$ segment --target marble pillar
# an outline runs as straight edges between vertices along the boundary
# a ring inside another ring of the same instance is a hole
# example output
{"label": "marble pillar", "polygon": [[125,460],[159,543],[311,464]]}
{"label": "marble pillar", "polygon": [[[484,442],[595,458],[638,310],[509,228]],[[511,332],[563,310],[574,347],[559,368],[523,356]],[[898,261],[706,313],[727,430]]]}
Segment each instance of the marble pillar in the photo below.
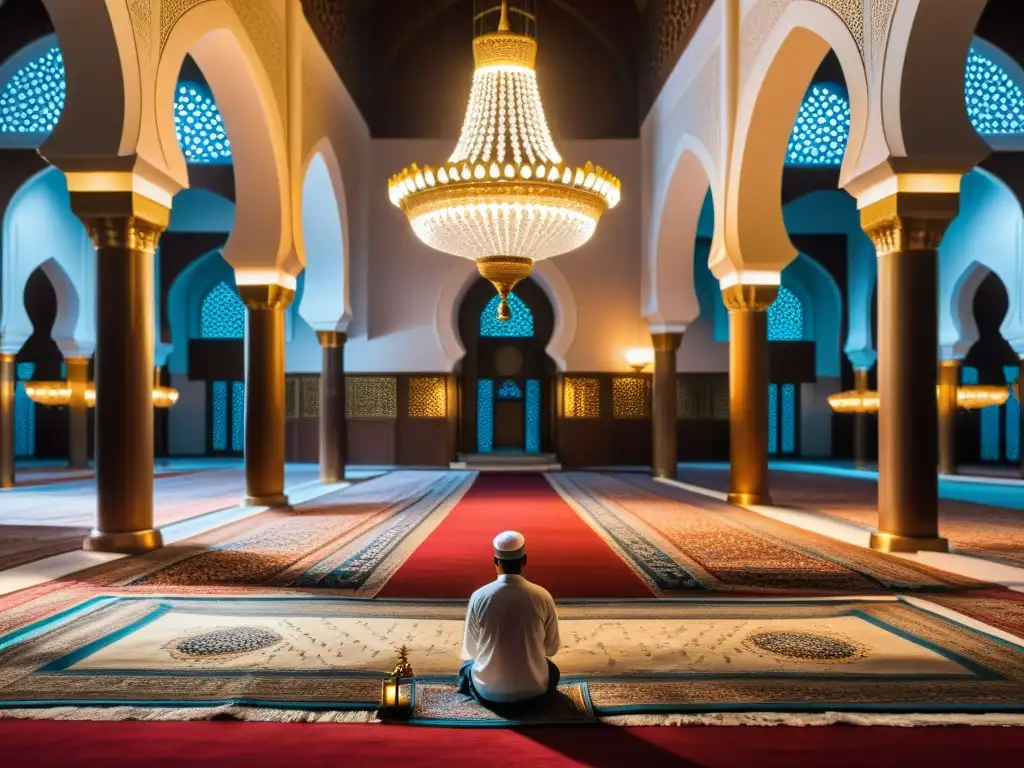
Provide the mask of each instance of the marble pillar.
{"label": "marble pillar", "polygon": [[938,470],[940,474],[949,475],[957,474],[958,468],[957,441],[957,431],[956,426],[958,409],[957,394],[960,382],[961,364],[959,360],[944,360],[939,364],[938,397],[938,405],[939,455]]}
{"label": "marble pillar", "polygon": [[322,365],[320,383],[320,448],[319,459],[321,483],[335,483],[343,481],[345,477],[347,428],[346,419],[346,389],[344,367],[344,348],[347,337],[343,332],[318,331],[317,336],[322,348]]}
{"label": "marble pillar", "polygon": [[71,393],[68,409],[68,467],[74,469],[87,468],[89,463],[88,428],[88,407],[86,403],[86,392],[89,382],[89,359],[80,357],[66,358],[67,380]]}

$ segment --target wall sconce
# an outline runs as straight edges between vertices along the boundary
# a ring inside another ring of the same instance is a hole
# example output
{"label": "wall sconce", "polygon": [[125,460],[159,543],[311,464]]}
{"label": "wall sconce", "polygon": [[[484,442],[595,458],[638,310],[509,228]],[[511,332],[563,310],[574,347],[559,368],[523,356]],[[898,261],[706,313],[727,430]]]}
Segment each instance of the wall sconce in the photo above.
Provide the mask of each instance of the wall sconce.
{"label": "wall sconce", "polygon": [[381,718],[401,718],[406,717],[411,713],[413,694],[413,670],[408,658],[408,650],[406,646],[402,646],[399,651],[397,663],[390,676],[385,678],[381,682],[381,696],[378,714]]}
{"label": "wall sconce", "polygon": [[641,372],[654,362],[654,350],[649,348],[634,348],[626,351],[625,358],[628,365],[637,373]]}

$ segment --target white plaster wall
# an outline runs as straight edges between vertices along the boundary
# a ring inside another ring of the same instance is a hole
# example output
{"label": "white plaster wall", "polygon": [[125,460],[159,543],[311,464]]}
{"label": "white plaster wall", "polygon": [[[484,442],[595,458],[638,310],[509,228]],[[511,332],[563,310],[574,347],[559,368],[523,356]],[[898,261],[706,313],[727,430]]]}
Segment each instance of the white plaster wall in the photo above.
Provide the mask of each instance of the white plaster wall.
{"label": "white plaster wall", "polygon": [[[435,329],[438,297],[457,257],[433,251],[418,241],[401,211],[390,204],[384,185],[388,177],[412,162],[436,162],[448,157],[455,140],[375,140],[372,144],[372,178],[381,183],[369,185],[370,242],[364,263],[354,252],[353,273],[366,275],[365,302],[354,301],[355,314],[346,351],[346,369],[355,372],[449,371],[449,364]],[[565,357],[568,371],[625,371],[624,350],[651,344],[640,310],[640,153],[639,140],[559,142],[559,149],[568,161],[579,164],[590,160],[609,169],[623,180],[623,202],[604,217],[593,240],[578,251],[555,258],[556,264],[568,282],[578,306],[577,331]],[[319,370],[319,354],[289,352],[289,369]]]}
{"label": "white plaster wall", "polygon": [[947,356],[965,354],[976,338],[977,331],[973,318],[973,290],[968,296],[962,289],[962,281],[977,264],[995,273],[1002,281],[1009,297],[1009,310],[1001,328],[1002,336],[1024,352],[1024,233],[1024,219],[1019,202],[1008,188],[988,173],[976,170],[963,178],[959,216],[950,225],[939,250],[939,318],[941,351]]}

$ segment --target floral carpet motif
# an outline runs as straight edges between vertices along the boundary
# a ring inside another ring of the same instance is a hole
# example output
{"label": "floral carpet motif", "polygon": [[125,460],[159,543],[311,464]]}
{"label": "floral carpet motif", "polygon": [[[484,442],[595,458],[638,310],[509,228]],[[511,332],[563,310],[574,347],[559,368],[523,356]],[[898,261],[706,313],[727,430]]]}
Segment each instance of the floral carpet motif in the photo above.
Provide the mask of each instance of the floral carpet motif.
{"label": "floral carpet motif", "polygon": [[[955,550],[1024,568],[1024,511],[948,499],[939,499],[940,533],[948,539]],[[778,505],[814,511],[874,530],[877,525],[877,481],[864,479],[784,471],[772,471],[769,480],[773,502]],[[679,470],[679,479],[690,484],[722,491],[728,491],[728,470],[712,468],[684,468]]]}
{"label": "floral carpet motif", "polygon": [[[893,590],[939,589],[970,586],[981,587],[981,583],[839,542],[780,523],[726,503],[707,499],[637,474],[568,473],[550,476],[552,482],[577,502],[581,509],[591,515],[610,539],[627,542],[620,548],[648,574],[664,573],[662,561],[666,556],[693,577],[693,585],[681,579],[675,586],[668,579],[654,580],[661,589],[699,588],[731,591],[805,593],[868,593]],[[632,538],[644,541],[641,547],[626,540],[623,530],[628,529]]]}
{"label": "floral carpet motif", "polygon": [[[166,719],[201,719],[203,708],[236,705],[295,711],[375,710],[382,678],[388,674],[400,646],[407,646],[416,677],[413,688],[414,718],[446,724],[509,725],[509,715],[491,713],[454,695],[465,608],[462,604],[326,598],[214,598],[99,596],[34,625],[0,636],[0,715],[32,718],[64,707],[57,716],[88,720],[89,707],[112,707],[126,720],[159,709]],[[759,711],[1024,711],[1024,651],[891,598],[871,600],[812,602],[582,601],[558,605],[563,643],[554,659],[563,673],[563,695],[543,717],[573,722],[597,714],[750,710]]]}

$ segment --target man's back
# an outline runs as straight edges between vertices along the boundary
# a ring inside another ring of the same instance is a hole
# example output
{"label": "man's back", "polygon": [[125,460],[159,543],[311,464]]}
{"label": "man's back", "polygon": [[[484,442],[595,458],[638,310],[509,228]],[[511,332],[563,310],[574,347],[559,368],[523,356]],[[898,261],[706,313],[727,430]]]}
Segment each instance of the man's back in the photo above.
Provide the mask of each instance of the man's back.
{"label": "man's back", "polygon": [[467,615],[463,653],[464,659],[476,659],[472,671],[473,683],[482,697],[493,702],[509,702],[525,700],[541,695],[547,690],[549,673],[547,657],[556,654],[560,644],[555,604],[547,590],[530,582],[520,575],[502,574],[493,582],[476,591],[470,599]]}

